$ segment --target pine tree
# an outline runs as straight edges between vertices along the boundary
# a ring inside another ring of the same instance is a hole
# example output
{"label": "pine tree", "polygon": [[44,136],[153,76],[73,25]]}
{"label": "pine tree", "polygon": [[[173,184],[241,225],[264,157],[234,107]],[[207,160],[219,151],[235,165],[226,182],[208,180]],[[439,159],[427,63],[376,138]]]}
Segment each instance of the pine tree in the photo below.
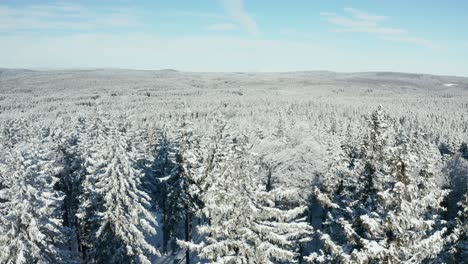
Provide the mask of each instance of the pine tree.
{"label": "pine tree", "polygon": [[448,238],[449,240],[447,254],[442,256],[442,261],[452,263],[464,263],[463,261],[468,260],[468,202],[468,194],[465,194],[457,205],[459,210],[457,215],[454,221],[454,226]]}
{"label": "pine tree", "polygon": [[205,206],[201,212],[209,219],[209,223],[199,227],[198,231],[204,238],[202,242],[181,243],[184,247],[197,252],[199,257],[210,262],[229,263],[271,263],[278,261],[295,262],[298,255],[295,243],[310,236],[312,229],[299,218],[304,212],[305,207],[299,207],[292,209],[282,209],[275,206],[276,202],[281,199],[285,199],[292,194],[279,189],[270,191],[266,191],[264,186],[253,176],[253,161],[247,157],[245,146],[239,143],[237,138],[225,137],[213,159],[215,166],[211,171],[209,177],[211,184],[202,196],[203,201]]}
{"label": "pine tree", "polygon": [[457,250],[454,258],[458,261],[464,260],[468,260],[468,204],[468,194],[465,194],[463,200],[459,203],[460,209],[458,216],[456,219],[457,226],[460,230],[459,232],[459,236],[457,240],[456,247]]}
{"label": "pine tree", "polygon": [[4,121],[3,128],[0,132],[0,141],[4,146],[8,148],[12,148],[17,144],[22,142],[28,137],[27,133],[28,133],[27,127],[26,120],[22,119],[11,119]]}
{"label": "pine tree", "polygon": [[[209,165],[205,164],[207,158],[202,138],[194,133],[191,127],[192,125],[184,121],[180,129],[180,135],[178,139],[178,151],[175,157],[176,166],[171,171],[171,175],[166,181],[168,186],[167,191],[167,199],[168,215],[169,219],[176,220],[172,223],[177,223],[176,219],[183,219],[184,223],[184,241],[192,241],[193,225],[193,219],[197,212],[204,207],[201,197],[204,191],[204,185],[206,184],[207,172]],[[187,248],[185,256],[186,263],[190,264],[190,252]]]}
{"label": "pine tree", "polygon": [[[325,252],[312,254],[308,260],[318,262],[330,261],[341,263],[362,263],[387,262],[391,263],[408,262],[420,262],[435,258],[446,242],[444,235],[446,230],[440,214],[444,209],[440,205],[447,193],[436,185],[436,174],[440,172],[436,166],[438,159],[437,150],[418,135],[396,139],[392,124],[379,108],[372,116],[370,122],[370,132],[363,147],[363,157],[355,168],[347,171],[345,175],[353,180],[345,179],[343,184],[337,188],[335,183],[336,177],[330,177],[331,181],[325,180],[322,190],[316,189],[316,196],[328,210],[327,219],[322,235]],[[337,172],[332,170],[333,175]]]}
{"label": "pine tree", "polygon": [[84,133],[82,134],[83,142],[80,147],[80,153],[83,160],[84,175],[80,181],[79,190],[79,207],[76,213],[78,219],[80,243],[79,248],[84,262],[92,262],[93,258],[93,250],[95,238],[93,232],[98,228],[99,224],[95,214],[100,208],[101,203],[100,198],[94,188],[98,180],[97,174],[101,169],[105,168],[107,160],[100,157],[107,148],[107,144],[110,140],[110,125],[105,121],[106,117],[101,112],[97,116],[89,120],[84,120]]}
{"label": "pine tree", "polygon": [[[153,177],[157,180],[155,186],[151,186],[154,191],[154,195],[158,207],[162,215],[161,223],[162,227],[162,238],[163,242],[162,249],[162,253],[168,253],[168,245],[170,241],[175,241],[177,233],[177,227],[178,221],[182,218],[181,213],[181,209],[177,203],[177,199],[173,199],[175,193],[173,189],[176,185],[174,184],[175,176],[178,172],[176,159],[178,151],[178,145],[175,141],[170,139],[166,131],[161,131],[158,135],[158,141],[154,150],[154,160],[150,169],[151,169]],[[171,250],[175,249],[173,244]]]}
{"label": "pine tree", "polygon": [[69,261],[69,255],[65,245],[65,237],[62,225],[62,210],[63,194],[54,188],[58,180],[56,177],[60,168],[57,162],[58,157],[56,151],[46,142],[39,143],[19,143],[7,154],[5,163],[1,164],[0,187],[0,263],[56,263]]}
{"label": "pine tree", "polygon": [[62,208],[63,214],[63,224],[67,237],[67,243],[70,254],[69,263],[80,263],[82,259],[80,248],[79,224],[76,215],[80,206],[79,201],[80,189],[81,181],[85,173],[83,157],[81,157],[80,148],[82,144],[83,131],[85,123],[85,119],[79,118],[75,126],[71,126],[72,131],[65,131],[60,128],[55,127],[50,134],[54,145],[55,145],[60,158],[56,161],[60,168],[58,176],[58,181],[55,188],[64,194],[63,204]]}
{"label": "pine tree", "polygon": [[104,262],[111,263],[133,262],[150,263],[148,255],[159,255],[158,251],[146,241],[146,235],[154,235],[156,231],[154,227],[157,223],[153,215],[147,209],[150,205],[150,198],[141,188],[142,171],[136,168],[136,150],[132,142],[132,133],[124,126],[100,129],[94,152],[88,157],[87,166],[87,178],[84,183],[84,190],[82,200],[84,209],[78,214],[83,224],[82,231],[87,235],[86,244],[88,248],[87,262]]}

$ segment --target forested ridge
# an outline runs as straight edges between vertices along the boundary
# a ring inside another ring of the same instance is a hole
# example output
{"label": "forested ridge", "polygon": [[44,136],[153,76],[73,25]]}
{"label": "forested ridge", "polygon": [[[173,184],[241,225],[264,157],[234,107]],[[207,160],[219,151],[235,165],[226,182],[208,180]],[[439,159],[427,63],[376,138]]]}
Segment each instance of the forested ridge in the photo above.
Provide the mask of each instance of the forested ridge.
{"label": "forested ridge", "polygon": [[[407,87],[396,94],[387,89],[368,90],[388,81],[324,76],[285,76],[281,85],[296,87],[289,90],[270,86],[279,82],[280,77],[262,76],[256,78],[213,75],[185,75],[181,73],[133,73],[123,78],[121,73],[97,72],[92,74],[63,72],[26,73],[0,78],[3,95],[0,101],[0,263],[404,263],[464,263],[468,258],[468,130],[466,90],[428,91],[418,90],[407,80]],[[70,74],[84,74],[78,83],[70,83]],[[351,91],[340,90],[344,82]]]}

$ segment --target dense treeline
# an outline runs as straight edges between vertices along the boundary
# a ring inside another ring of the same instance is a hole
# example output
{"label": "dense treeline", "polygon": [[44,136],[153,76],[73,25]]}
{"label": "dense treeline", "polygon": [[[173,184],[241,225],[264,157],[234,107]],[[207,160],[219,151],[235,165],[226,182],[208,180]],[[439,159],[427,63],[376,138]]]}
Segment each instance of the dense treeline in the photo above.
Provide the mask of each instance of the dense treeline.
{"label": "dense treeline", "polygon": [[[338,149],[333,149],[333,160],[323,173],[311,172],[309,184],[298,189],[297,177],[279,183],[271,174],[278,166],[253,151],[252,139],[246,134],[238,133],[218,113],[201,134],[187,117],[175,127],[140,127],[127,121],[127,117],[113,118],[100,110],[92,117],[77,119],[70,135],[54,127],[31,131],[22,120],[11,120],[3,129],[0,170],[0,263],[150,263],[170,253],[185,251],[185,262],[200,260],[225,263],[319,263],[438,262],[459,263],[467,258],[467,188],[468,150],[465,143],[448,154],[440,155],[446,150],[431,143],[424,131],[409,129],[379,108],[367,117],[368,124],[359,140],[344,140]],[[285,133],[279,126],[277,133]]]}
{"label": "dense treeline", "polygon": [[327,73],[270,74],[191,74],[155,72],[97,72],[33,72],[0,77],[0,253],[0,263],[195,263],[200,262],[237,263],[462,263],[468,259],[467,227],[468,147],[467,94],[463,87],[435,89],[444,79],[424,76],[394,83],[391,76],[384,80],[365,75],[357,78]]}

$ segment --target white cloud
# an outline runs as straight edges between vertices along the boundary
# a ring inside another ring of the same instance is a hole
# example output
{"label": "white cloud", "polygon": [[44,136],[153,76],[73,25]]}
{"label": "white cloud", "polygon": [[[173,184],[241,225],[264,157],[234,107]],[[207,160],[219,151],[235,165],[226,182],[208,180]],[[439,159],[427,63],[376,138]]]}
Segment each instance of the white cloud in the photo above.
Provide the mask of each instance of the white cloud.
{"label": "white cloud", "polygon": [[371,21],[378,22],[383,21],[388,19],[388,17],[384,16],[375,15],[371,14],[365,12],[354,8],[351,8],[347,7],[349,8],[344,8],[345,11],[351,13],[355,18],[367,21]]}
{"label": "white cloud", "polygon": [[436,46],[430,41],[422,38],[414,37],[407,35],[397,35],[391,36],[387,35],[389,36],[379,36],[380,39],[386,40],[394,42],[409,43],[417,44],[418,45],[427,47],[436,48]]}
{"label": "white cloud", "polygon": [[188,17],[186,16],[205,19],[216,20],[230,20],[229,16],[212,13],[202,12],[187,11],[179,10],[173,11],[169,11],[165,10],[162,14],[158,14],[161,15],[175,16]]}
{"label": "white cloud", "polygon": [[129,10],[122,9],[120,10],[102,10],[99,12],[95,10],[91,10],[82,6],[75,4],[70,4],[60,3],[58,4],[30,5],[17,7],[11,7],[0,4],[0,32],[7,32],[11,33],[16,31],[27,30],[42,30],[49,29],[56,30],[60,29],[73,30],[84,30],[97,29],[107,27],[133,27],[141,24],[138,17]]}
{"label": "white cloud", "polygon": [[385,16],[375,15],[353,8],[343,8],[347,15],[340,15],[336,13],[326,12],[321,12],[320,15],[329,23],[337,27],[335,31],[342,32],[353,32],[366,33],[374,35],[380,39],[389,41],[414,44],[429,47],[434,47],[434,45],[431,41],[418,37],[412,36],[407,29],[383,26],[382,23],[390,18]]}
{"label": "white cloud", "polygon": [[237,30],[237,25],[230,23],[218,23],[216,24],[212,24],[207,26],[205,29],[211,31],[233,31]]}
{"label": "white cloud", "polygon": [[258,37],[260,36],[260,31],[256,22],[248,12],[244,9],[244,5],[243,0],[222,0],[225,9],[229,16],[238,24],[248,32],[251,36]]}

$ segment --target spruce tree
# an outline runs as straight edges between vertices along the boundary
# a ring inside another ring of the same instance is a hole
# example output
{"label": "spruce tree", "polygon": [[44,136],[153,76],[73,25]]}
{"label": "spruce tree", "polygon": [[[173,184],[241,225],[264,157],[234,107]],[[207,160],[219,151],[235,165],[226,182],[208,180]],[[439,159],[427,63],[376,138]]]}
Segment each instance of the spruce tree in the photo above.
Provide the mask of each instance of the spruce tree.
{"label": "spruce tree", "polygon": [[62,213],[63,193],[55,189],[59,168],[57,151],[53,149],[49,142],[19,143],[7,153],[4,164],[0,164],[0,263],[51,263],[70,262],[69,253],[65,245],[66,241],[62,224]]}
{"label": "spruce tree", "polygon": [[79,250],[82,256],[84,262],[92,262],[94,257],[93,249],[95,241],[94,231],[98,228],[99,222],[94,213],[100,210],[101,199],[95,190],[95,186],[99,178],[97,176],[99,171],[105,168],[107,160],[101,157],[107,149],[107,144],[110,140],[110,125],[105,120],[107,117],[100,113],[98,115],[85,121],[84,129],[84,133],[82,134],[83,142],[80,147],[80,153],[83,160],[84,174],[80,181],[79,190],[79,207],[76,214],[78,220],[80,241]]}
{"label": "spruce tree", "polygon": [[179,186],[176,184],[179,171],[179,167],[176,160],[179,148],[177,142],[169,138],[166,131],[161,131],[158,135],[158,140],[154,152],[154,160],[151,167],[152,174],[156,181],[156,186],[151,186],[154,191],[155,203],[162,215],[160,223],[162,227],[162,253],[167,253],[169,244],[171,241],[171,249],[175,251],[175,242],[177,235],[177,229],[178,223],[183,217],[181,212],[182,208],[177,203],[178,198],[176,197],[178,192],[173,189]]}
{"label": "spruce tree", "polygon": [[132,143],[133,137],[128,127],[121,125],[102,129],[94,147],[94,151],[89,155],[87,163],[87,177],[83,184],[84,191],[82,197],[83,209],[79,214],[83,224],[82,231],[88,237],[85,241],[88,248],[87,261],[92,262],[120,263],[124,262],[131,263],[150,263],[149,255],[159,255],[158,251],[146,241],[148,235],[154,235],[157,222],[151,212],[147,209],[150,205],[150,198],[146,192],[142,190],[141,185],[143,173],[136,165],[137,151]]}
{"label": "spruce tree", "polygon": [[468,198],[468,194],[466,194],[462,197],[461,201],[457,203],[458,207],[458,211],[457,215],[454,220],[453,227],[449,236],[448,251],[441,257],[443,257],[441,261],[452,263],[462,263],[468,259]]}
{"label": "spruce tree", "polygon": [[[331,170],[332,176],[326,178],[321,189],[316,189],[316,196],[327,210],[327,218],[321,236],[326,251],[312,254],[309,259],[311,262],[372,263],[387,262],[391,263],[408,262],[421,262],[436,258],[446,242],[444,223],[441,219],[441,213],[445,209],[440,205],[447,193],[436,184],[436,178],[439,174],[437,149],[426,142],[422,135],[404,136],[405,132],[397,138],[392,121],[379,109],[372,114],[369,124],[369,133],[363,146],[362,158],[355,167],[342,170]],[[337,174],[341,177],[345,176],[340,185],[336,187]]]}
{"label": "spruce tree", "polygon": [[312,233],[311,227],[300,218],[306,207],[299,207],[291,209],[282,209],[277,207],[276,202],[294,195],[279,189],[266,191],[264,185],[252,174],[259,169],[253,166],[255,162],[248,155],[244,145],[239,142],[235,137],[225,136],[213,160],[216,165],[210,172],[209,177],[211,184],[203,194],[202,199],[205,206],[202,211],[204,216],[209,219],[209,223],[199,227],[198,231],[204,239],[200,243],[190,242],[181,244],[185,247],[198,253],[199,258],[212,262],[225,263],[258,263],[295,262],[298,256],[296,243],[307,239]]}
{"label": "spruce tree", "polygon": [[54,143],[57,145],[57,149],[61,157],[58,162],[61,168],[59,175],[59,180],[56,186],[56,189],[64,193],[63,210],[63,224],[67,234],[67,243],[73,261],[79,263],[83,258],[80,248],[81,242],[78,219],[76,215],[80,207],[80,203],[79,199],[81,192],[80,186],[85,174],[84,161],[82,157],[81,148],[83,144],[82,139],[83,137],[84,119],[79,118],[76,126],[74,126],[74,130],[71,135],[65,135],[60,131],[54,135],[55,137]]}
{"label": "spruce tree", "polygon": [[[184,220],[184,241],[191,241],[193,230],[193,218],[204,206],[203,202],[201,198],[203,194],[207,176],[207,164],[205,164],[206,154],[206,150],[203,146],[203,138],[195,134],[191,128],[191,124],[184,122],[180,130],[179,145],[178,153],[176,155],[176,164],[171,173],[171,177],[168,181],[169,185],[168,194],[168,204],[171,216]],[[190,250],[186,249],[185,259],[187,264],[190,264]]]}

